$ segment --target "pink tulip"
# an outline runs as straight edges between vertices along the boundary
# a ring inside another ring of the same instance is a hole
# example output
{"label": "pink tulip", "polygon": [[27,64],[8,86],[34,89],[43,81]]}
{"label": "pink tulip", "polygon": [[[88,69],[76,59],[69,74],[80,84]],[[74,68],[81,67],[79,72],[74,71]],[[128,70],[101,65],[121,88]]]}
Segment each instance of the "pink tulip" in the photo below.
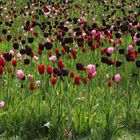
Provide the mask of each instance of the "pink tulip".
{"label": "pink tulip", "polygon": [[34,56],[33,58],[37,63],[39,59],[37,56]]}
{"label": "pink tulip", "polygon": [[57,59],[58,58],[54,55],[50,57],[49,56],[49,60],[52,62],[55,62]]}
{"label": "pink tulip", "polygon": [[92,77],[95,78],[97,76],[97,72],[95,71],[96,72],[92,73]]}
{"label": "pink tulip", "polygon": [[48,38],[47,37],[46,42],[50,42],[51,44],[51,40]]}
{"label": "pink tulip", "polygon": [[17,57],[20,61],[22,59],[22,55],[19,53],[18,52]]}
{"label": "pink tulip", "polygon": [[129,23],[129,27],[132,27],[132,23]]}
{"label": "pink tulip", "polygon": [[92,18],[92,22],[96,21],[95,20],[95,18]]}
{"label": "pink tulip", "polygon": [[89,64],[87,67],[88,72],[94,73],[96,71],[96,67],[92,64]]}
{"label": "pink tulip", "polygon": [[32,28],[30,28],[30,32],[33,32],[35,30]]}
{"label": "pink tulip", "polygon": [[133,47],[134,46],[130,45],[128,47],[128,51],[132,51]]}
{"label": "pink tulip", "polygon": [[12,56],[13,58],[14,54],[14,50],[10,50],[10,52],[9,52]]}
{"label": "pink tulip", "polygon": [[107,50],[107,53],[111,55],[112,53],[113,55],[114,49],[113,47],[109,47]]}
{"label": "pink tulip", "polygon": [[22,70],[18,70],[16,74],[17,78],[19,79],[23,79],[24,77],[24,72]]}
{"label": "pink tulip", "polygon": [[33,76],[30,74],[28,74],[28,79],[31,80],[33,79]]}
{"label": "pink tulip", "polygon": [[94,35],[96,35],[96,30],[92,30],[91,33]]}
{"label": "pink tulip", "polygon": [[114,77],[114,81],[117,83],[119,83],[121,81],[121,77],[120,74],[116,74]]}
{"label": "pink tulip", "polygon": [[88,36],[87,35],[86,33],[82,33],[82,37],[84,38]]}
{"label": "pink tulip", "polygon": [[0,101],[0,109],[2,109],[3,108],[5,104],[4,101]]}
{"label": "pink tulip", "polygon": [[37,86],[39,86],[41,82],[40,80],[37,80],[36,83]]}

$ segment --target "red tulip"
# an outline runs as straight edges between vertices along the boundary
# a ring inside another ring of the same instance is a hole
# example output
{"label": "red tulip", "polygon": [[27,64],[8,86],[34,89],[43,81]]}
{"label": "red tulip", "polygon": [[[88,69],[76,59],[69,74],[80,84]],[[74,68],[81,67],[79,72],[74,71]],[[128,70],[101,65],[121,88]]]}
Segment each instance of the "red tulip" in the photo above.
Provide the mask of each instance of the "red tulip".
{"label": "red tulip", "polygon": [[90,51],[93,51],[95,50],[95,45],[93,43],[90,49],[92,50]]}
{"label": "red tulip", "polygon": [[52,80],[51,81],[52,85],[55,85],[57,81],[58,80],[54,77],[50,79]]}
{"label": "red tulip", "polygon": [[64,48],[61,50],[62,55],[63,53],[63,56],[66,52]]}
{"label": "red tulip", "polygon": [[52,54],[51,51],[48,51],[47,55],[48,55],[50,58]]}
{"label": "red tulip", "polygon": [[3,73],[4,69],[0,64],[0,75]]}
{"label": "red tulip", "polygon": [[88,82],[86,77],[84,77],[83,79],[82,77],[82,81],[84,84],[88,84],[86,83]]}
{"label": "red tulip", "polygon": [[112,83],[112,80],[109,80],[108,82],[108,86],[111,87]]}
{"label": "red tulip", "polygon": [[55,51],[56,55],[60,53],[58,48],[56,48]]}
{"label": "red tulip", "polygon": [[61,70],[64,66],[64,64],[62,60],[60,60],[62,59],[58,60],[58,66]]}
{"label": "red tulip", "polygon": [[38,54],[41,55],[42,55],[43,51],[39,49],[38,50]]}
{"label": "red tulip", "polygon": [[74,78],[75,73],[74,72],[70,72],[70,77],[73,78]]}
{"label": "red tulip", "polygon": [[17,66],[17,62],[16,59],[13,59],[12,62],[13,67],[16,67]]}
{"label": "red tulip", "polygon": [[35,84],[33,82],[29,84],[29,88],[30,90],[34,90],[35,88]]}
{"label": "red tulip", "polygon": [[12,67],[10,66],[8,67],[7,68],[8,73],[12,73]]}
{"label": "red tulip", "polygon": [[86,52],[86,48],[84,46],[82,49],[82,52]]}
{"label": "red tulip", "polygon": [[79,83],[80,85],[80,77],[79,76],[75,76],[74,79],[74,83],[78,85]]}
{"label": "red tulip", "polygon": [[51,75],[53,71],[52,67],[51,66],[47,66],[46,69],[47,73]]}
{"label": "red tulip", "polygon": [[3,39],[2,38],[1,36],[0,38],[0,43],[1,43]]}
{"label": "red tulip", "polygon": [[92,79],[92,72],[88,72],[88,78],[91,79]]}
{"label": "red tulip", "polygon": [[4,67],[6,62],[5,61],[3,58],[0,58],[0,66]]}
{"label": "red tulip", "polygon": [[32,58],[35,56],[33,51],[30,55]]}
{"label": "red tulip", "polygon": [[68,59],[71,59],[71,55],[68,55]]}
{"label": "red tulip", "polygon": [[38,66],[38,70],[40,74],[44,74],[44,65],[42,64]]}

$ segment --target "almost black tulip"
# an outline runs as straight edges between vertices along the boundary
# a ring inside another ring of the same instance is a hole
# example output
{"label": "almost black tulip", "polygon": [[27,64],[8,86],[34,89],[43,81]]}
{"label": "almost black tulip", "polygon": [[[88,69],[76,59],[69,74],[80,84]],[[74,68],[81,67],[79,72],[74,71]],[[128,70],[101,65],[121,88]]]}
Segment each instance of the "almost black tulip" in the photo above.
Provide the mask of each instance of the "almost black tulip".
{"label": "almost black tulip", "polygon": [[33,50],[29,47],[27,47],[25,48],[25,52],[27,55],[31,55],[32,51]]}
{"label": "almost black tulip", "polygon": [[20,42],[24,45],[26,42],[27,41],[23,40]]}
{"label": "almost black tulip", "polygon": [[140,26],[138,26],[137,29],[137,31],[140,31]]}
{"label": "almost black tulip", "polygon": [[136,36],[138,38],[140,38],[140,33],[137,33]]}
{"label": "almost black tulip", "polygon": [[76,69],[79,70],[83,70],[83,65],[81,63],[77,63],[76,65]]}
{"label": "almost black tulip", "polygon": [[46,42],[44,45],[47,50],[48,50],[52,49],[53,45],[51,42]]}
{"label": "almost black tulip", "polygon": [[127,61],[131,61],[131,54],[126,54],[126,59]]}
{"label": "almost black tulip", "polygon": [[61,72],[62,76],[67,76],[69,73],[67,69],[62,69]]}
{"label": "almost black tulip", "polygon": [[2,29],[2,33],[5,34],[7,34],[7,30],[6,29]]}
{"label": "almost black tulip", "polygon": [[18,49],[19,48],[19,44],[18,43],[14,43],[13,46],[14,49]]}
{"label": "almost black tulip", "polygon": [[102,63],[107,63],[108,62],[108,58],[106,57],[102,57],[101,60]]}
{"label": "almost black tulip", "polygon": [[6,61],[11,61],[12,57],[12,55],[8,53],[5,53],[3,57],[4,57]]}
{"label": "almost black tulip", "polygon": [[53,73],[59,76],[61,76],[62,73],[61,72],[59,68],[54,68],[53,71]]}
{"label": "almost black tulip", "polygon": [[140,53],[140,48],[138,48],[138,53]]}
{"label": "almost black tulip", "polygon": [[34,39],[35,38],[31,37],[29,39],[28,37],[28,42],[31,43],[33,43]]}
{"label": "almost black tulip", "polygon": [[115,35],[115,37],[119,39],[120,37],[121,39],[121,33],[117,32]]}
{"label": "almost black tulip", "polygon": [[136,66],[139,67],[140,67],[140,60],[137,60],[136,62]]}
{"label": "almost black tulip", "polygon": [[116,61],[116,67],[120,67],[122,64],[122,62],[120,61]]}
{"label": "almost black tulip", "polygon": [[28,59],[24,59],[24,64],[26,65],[30,64],[30,60]]}
{"label": "almost black tulip", "polygon": [[119,48],[119,54],[124,54],[124,50],[125,51],[122,47],[120,50]]}
{"label": "almost black tulip", "polygon": [[10,41],[12,37],[11,35],[7,35],[7,41]]}
{"label": "almost black tulip", "polygon": [[22,55],[25,54],[25,50],[23,49],[21,49],[20,51],[20,55],[21,53]]}
{"label": "almost black tulip", "polygon": [[25,80],[25,76],[21,79],[24,80]]}
{"label": "almost black tulip", "polygon": [[136,43],[137,46],[140,46],[140,41],[139,39]]}
{"label": "almost black tulip", "polygon": [[44,50],[44,45],[43,44],[39,44],[39,48],[40,50]]}

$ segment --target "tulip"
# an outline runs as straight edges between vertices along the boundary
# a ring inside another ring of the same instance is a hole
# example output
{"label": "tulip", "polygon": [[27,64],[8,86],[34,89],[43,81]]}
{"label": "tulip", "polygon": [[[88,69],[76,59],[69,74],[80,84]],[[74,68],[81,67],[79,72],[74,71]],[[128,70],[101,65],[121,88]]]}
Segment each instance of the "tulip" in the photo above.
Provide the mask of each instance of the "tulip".
{"label": "tulip", "polygon": [[51,75],[53,71],[52,67],[51,66],[47,66],[46,69],[47,73]]}
{"label": "tulip", "polygon": [[17,78],[19,79],[23,79],[24,77],[24,72],[22,70],[18,70],[16,74]]}
{"label": "tulip", "polygon": [[40,74],[44,74],[44,65],[42,64],[38,66],[38,70]]}
{"label": "tulip", "polygon": [[34,56],[33,58],[37,63],[39,59],[37,56]]}
{"label": "tulip", "polygon": [[79,76],[75,76],[74,79],[74,83],[78,85],[79,83],[80,85],[80,77]]}
{"label": "tulip", "polygon": [[116,74],[114,77],[114,81],[117,83],[119,83],[121,80],[121,75],[120,74]]}
{"label": "tulip", "polygon": [[33,82],[29,84],[29,88],[30,90],[34,90],[35,88],[35,84]]}
{"label": "tulip", "polygon": [[2,109],[3,108],[5,104],[4,101],[0,101],[0,109]]}
{"label": "tulip", "polygon": [[16,67],[17,66],[17,62],[16,59],[13,59],[12,62],[13,67]]}
{"label": "tulip", "polygon": [[30,74],[28,74],[28,79],[31,80],[33,79],[33,76]]}
{"label": "tulip", "polygon": [[87,67],[88,72],[94,73],[96,71],[96,67],[92,64],[89,64]]}
{"label": "tulip", "polygon": [[54,77],[52,77],[51,80],[52,85],[55,85],[57,81],[58,80]]}
{"label": "tulip", "polygon": [[108,49],[107,47],[107,53],[111,55],[112,53],[113,55],[114,49],[113,47],[109,47]]}
{"label": "tulip", "polygon": [[41,82],[40,80],[37,80],[36,83],[37,86],[39,86]]}
{"label": "tulip", "polygon": [[95,71],[96,72],[92,73],[92,77],[95,78],[97,76],[97,72]]}
{"label": "tulip", "polygon": [[51,62],[55,62],[57,59],[57,57],[56,56],[53,56],[49,57],[49,59]]}
{"label": "tulip", "polygon": [[62,60],[58,60],[58,68],[62,69],[64,66],[64,64]]}
{"label": "tulip", "polygon": [[4,69],[0,64],[0,75],[3,73]]}
{"label": "tulip", "polygon": [[74,72],[70,72],[70,77],[73,78],[74,78],[75,73]]}

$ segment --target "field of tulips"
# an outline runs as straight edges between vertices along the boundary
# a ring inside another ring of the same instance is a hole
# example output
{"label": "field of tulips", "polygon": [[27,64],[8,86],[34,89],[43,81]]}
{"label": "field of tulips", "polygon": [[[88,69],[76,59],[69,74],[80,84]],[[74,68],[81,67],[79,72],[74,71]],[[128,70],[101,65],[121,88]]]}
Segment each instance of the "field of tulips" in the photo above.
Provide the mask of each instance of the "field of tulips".
{"label": "field of tulips", "polygon": [[58,1],[54,0],[1,0],[0,3],[0,139],[33,140],[63,140],[67,139],[80,140],[140,140],[140,0],[62,0]]}

